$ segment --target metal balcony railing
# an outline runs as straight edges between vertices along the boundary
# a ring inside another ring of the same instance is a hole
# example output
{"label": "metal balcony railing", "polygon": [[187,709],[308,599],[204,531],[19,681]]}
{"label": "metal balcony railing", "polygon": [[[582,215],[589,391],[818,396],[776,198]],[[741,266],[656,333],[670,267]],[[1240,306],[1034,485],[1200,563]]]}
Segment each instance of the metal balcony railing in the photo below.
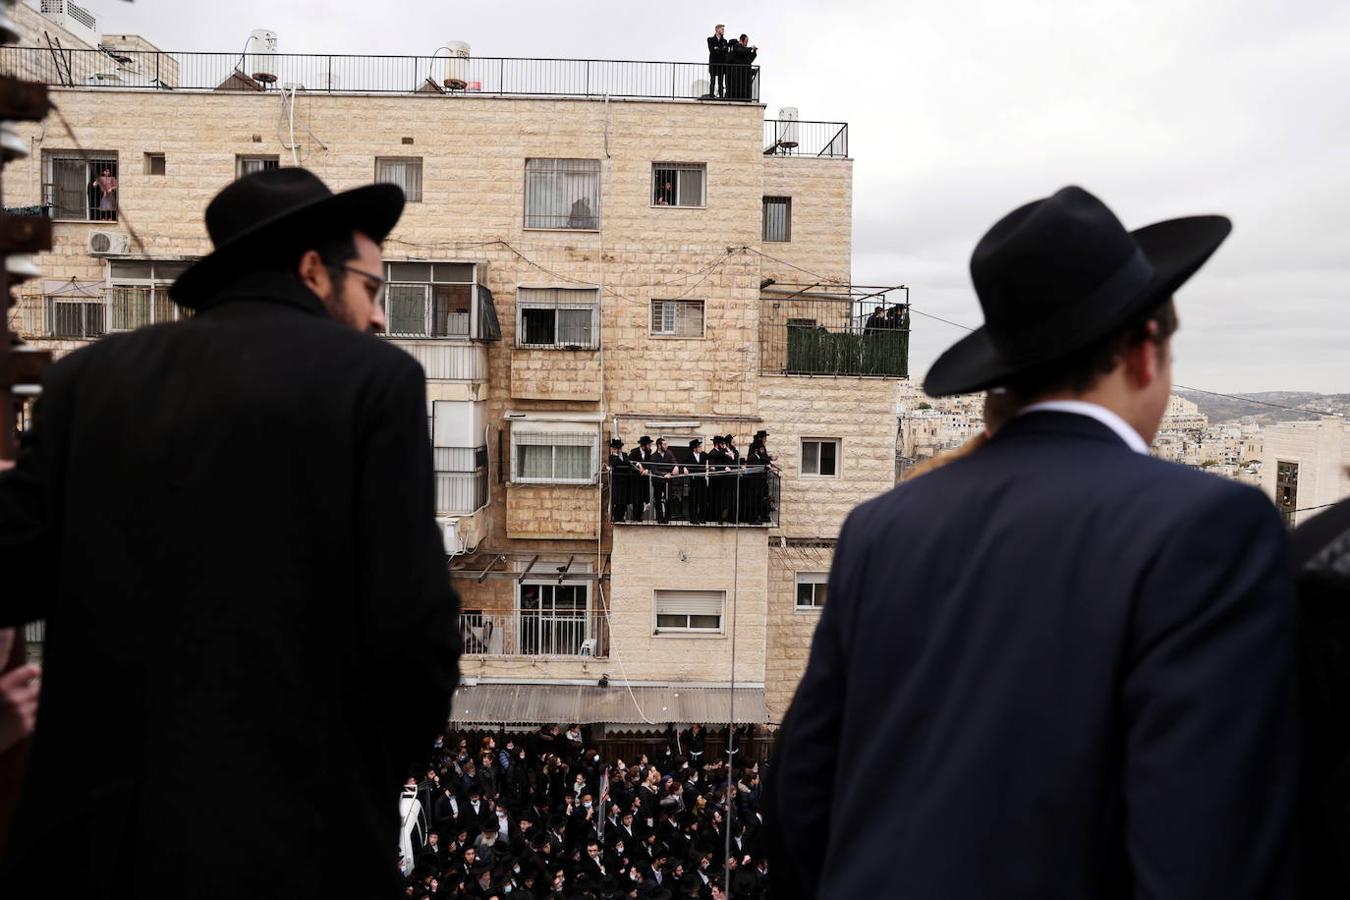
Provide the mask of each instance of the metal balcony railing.
{"label": "metal balcony railing", "polygon": [[910,327],[909,313],[904,306],[884,305],[875,300],[860,301],[848,295],[823,296],[789,292],[788,297],[763,297],[760,319],[761,372],[766,374],[866,376],[899,378],[908,377],[908,358]]}
{"label": "metal balcony railing", "polygon": [[[425,56],[169,52],[161,51],[52,49],[47,47],[5,47],[0,50],[0,73],[58,86],[100,88],[140,88],[158,90],[208,90],[262,92],[294,88],[308,92],[415,93],[458,95],[514,95],[672,99],[710,99],[707,63],[618,60],[463,57],[449,57],[441,53]],[[742,86],[726,102],[757,102],[759,98],[759,66],[726,66],[728,82]]]}
{"label": "metal balcony railing", "polygon": [[608,622],[603,612],[558,609],[554,610],[521,610],[503,613],[465,612],[459,616],[463,654],[470,655],[544,656],[563,657],[607,657],[609,646]]}
{"label": "metal balcony railing", "polygon": [[703,467],[695,466],[683,447],[676,456],[684,461],[673,465],[661,463],[645,464],[647,475],[627,470],[605,472],[604,479],[611,521],[616,524],[757,526],[778,526],[781,494],[780,476],[774,468],[761,465],[715,466],[705,463]]}
{"label": "metal balcony railing", "polygon": [[832,122],[765,119],[764,124],[764,156],[793,156],[827,158],[848,158],[848,123]]}

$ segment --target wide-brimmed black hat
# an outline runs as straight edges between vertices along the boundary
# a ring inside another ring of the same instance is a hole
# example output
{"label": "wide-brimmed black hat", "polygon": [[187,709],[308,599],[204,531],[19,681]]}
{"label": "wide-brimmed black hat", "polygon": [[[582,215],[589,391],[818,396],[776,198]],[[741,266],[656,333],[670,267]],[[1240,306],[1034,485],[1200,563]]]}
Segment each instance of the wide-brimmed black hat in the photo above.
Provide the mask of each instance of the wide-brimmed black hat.
{"label": "wide-brimmed black hat", "polygon": [[699,438],[695,438],[690,440],[688,444],[689,448],[694,448],[699,447],[704,442]]}
{"label": "wide-brimmed black hat", "polygon": [[324,233],[345,230],[363,233],[380,244],[397,223],[406,201],[403,191],[394,184],[374,184],[335,194],[318,177],[303,168],[289,167],[266,170],[239,178],[219,192],[206,209],[205,221],[214,249],[179,276],[170,289],[170,296],[181,306],[196,308],[246,267],[248,256],[319,227]]}
{"label": "wide-brimmed black hat", "polygon": [[760,430],[755,433],[754,438],[761,439],[770,436],[768,432],[764,430]]}
{"label": "wide-brimmed black hat", "polygon": [[624,441],[620,438],[616,437],[610,439],[609,444],[610,448],[619,448],[623,447]]}
{"label": "wide-brimmed black hat", "polygon": [[1195,216],[1164,221],[1130,232],[1098,198],[1078,187],[1071,186],[1012,211],[992,227],[979,242],[970,261],[972,279],[985,316],[985,324],[945,351],[928,371],[923,390],[933,397],[984,390],[1065,358],[1104,339],[1167,300],[1207,260],[1232,230],[1230,221],[1221,215]]}
{"label": "wide-brimmed black hat", "polygon": [[639,445],[645,445],[653,443],[653,441],[651,437],[647,435],[642,435],[638,441]]}

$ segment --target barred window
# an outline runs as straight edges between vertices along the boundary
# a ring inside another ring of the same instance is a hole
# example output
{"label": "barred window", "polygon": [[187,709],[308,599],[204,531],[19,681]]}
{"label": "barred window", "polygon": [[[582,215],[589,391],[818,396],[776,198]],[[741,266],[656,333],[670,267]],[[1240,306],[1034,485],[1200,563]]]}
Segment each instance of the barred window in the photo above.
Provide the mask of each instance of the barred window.
{"label": "barred window", "polygon": [[521,347],[546,347],[576,349],[595,349],[599,347],[598,288],[519,288],[517,292],[516,346]]}
{"label": "barred window", "polygon": [[473,263],[389,262],[386,266],[387,287],[385,301],[388,324],[387,334],[397,337],[435,337],[468,338],[470,333],[474,272]]}
{"label": "barred window", "polygon": [[722,631],[725,596],[725,591],[655,590],[654,595],[654,608],[656,633],[718,633]]}
{"label": "barred window", "polygon": [[704,300],[663,300],[653,299],[652,303],[651,334],[659,336],[702,338],[704,332]]}
{"label": "barred window", "polygon": [[705,196],[706,164],[653,163],[652,204],[658,206],[701,207],[706,205]]}
{"label": "barred window", "polygon": [[791,197],[763,197],[762,240],[766,242],[787,242],[791,240]]}
{"label": "barred window", "polygon": [[376,157],[375,162],[375,182],[380,183],[389,183],[402,188],[408,202],[422,202],[422,192],[423,159],[419,157]]}
{"label": "barred window", "polygon": [[190,263],[185,261],[127,260],[110,260],[109,265],[109,285],[106,322],[108,331],[125,331],[149,325],[180,320],[188,317],[187,311],[173,303],[168,294],[169,288]]}
{"label": "barred window", "polygon": [[278,155],[239,155],[236,159],[236,177],[242,177],[262,171],[279,168],[280,164]]}
{"label": "barred window", "polygon": [[600,160],[576,159],[527,159],[525,174],[525,213],[524,228],[598,230],[600,211]]}
{"label": "barred window", "polygon": [[118,158],[116,152],[100,151],[84,154],[74,151],[52,151],[44,154],[43,202],[49,209],[51,218],[102,221],[116,221],[120,200]]}
{"label": "barred window", "polygon": [[[570,431],[565,423],[513,423],[511,432],[512,462],[512,480],[519,483],[592,484],[598,475],[599,438],[597,429],[581,430],[574,425]],[[543,428],[555,428],[559,430],[539,430]]]}

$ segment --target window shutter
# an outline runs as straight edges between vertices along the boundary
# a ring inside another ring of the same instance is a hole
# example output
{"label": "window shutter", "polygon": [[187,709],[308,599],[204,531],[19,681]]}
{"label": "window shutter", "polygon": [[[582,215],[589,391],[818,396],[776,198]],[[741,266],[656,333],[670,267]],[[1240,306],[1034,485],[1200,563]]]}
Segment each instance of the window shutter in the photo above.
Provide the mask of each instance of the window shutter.
{"label": "window shutter", "polygon": [[659,590],[655,592],[656,615],[722,616],[726,593],[718,591],[665,591]]}

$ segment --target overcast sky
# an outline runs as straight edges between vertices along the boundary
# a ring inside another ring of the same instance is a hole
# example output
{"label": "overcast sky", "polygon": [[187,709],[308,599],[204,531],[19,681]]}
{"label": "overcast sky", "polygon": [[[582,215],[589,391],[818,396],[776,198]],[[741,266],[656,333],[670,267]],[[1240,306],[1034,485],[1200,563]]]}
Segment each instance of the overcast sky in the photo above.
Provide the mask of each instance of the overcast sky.
{"label": "overcast sky", "polygon": [[[1220,391],[1299,390],[1350,392],[1350,41],[1350,3],[1345,0],[1093,0],[822,2],[512,2],[321,0],[135,0],[83,0],[100,18],[100,31],[139,33],[166,50],[235,50],[259,26],[279,32],[281,52],[430,54],[448,40],[467,40],[477,55],[705,61],[705,38],[719,20],[760,47],[762,95],[772,117],[779,105],[797,106],[804,120],[848,121],[854,158],[854,281],[867,284],[909,284],[915,309],[974,326],[983,319],[966,270],[970,251],[987,226],[1016,206],[1074,182],[1096,193],[1132,228],[1177,215],[1220,212],[1235,220],[1234,234],[1205,269],[1178,294],[1183,328],[1176,345],[1178,383]],[[915,315],[912,369],[919,376],[961,330]]]}

